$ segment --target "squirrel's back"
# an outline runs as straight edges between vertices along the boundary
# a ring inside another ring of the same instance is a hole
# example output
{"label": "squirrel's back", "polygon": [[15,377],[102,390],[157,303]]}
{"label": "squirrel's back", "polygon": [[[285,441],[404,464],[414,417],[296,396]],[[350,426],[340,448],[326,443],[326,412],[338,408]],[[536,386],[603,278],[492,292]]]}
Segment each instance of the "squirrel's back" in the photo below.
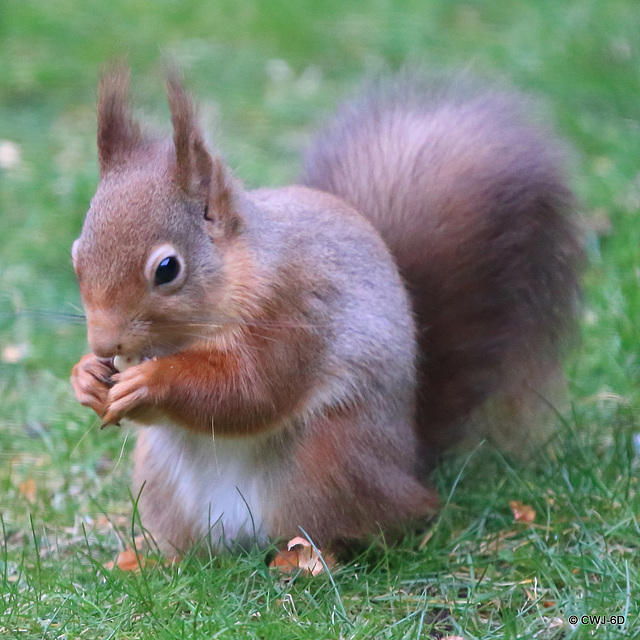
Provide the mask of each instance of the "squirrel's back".
{"label": "squirrel's back", "polygon": [[515,422],[522,422],[522,415],[554,386],[559,368],[558,357],[575,318],[579,291],[577,274],[582,252],[573,214],[574,199],[561,170],[562,155],[544,133],[525,119],[521,98],[479,89],[464,82],[426,84],[407,77],[370,89],[362,99],[344,107],[316,141],[306,159],[303,184],[338,195],[367,217],[379,231],[395,258],[411,297],[418,328],[420,382],[417,419],[419,435],[430,451],[458,441],[487,400],[497,400]]}

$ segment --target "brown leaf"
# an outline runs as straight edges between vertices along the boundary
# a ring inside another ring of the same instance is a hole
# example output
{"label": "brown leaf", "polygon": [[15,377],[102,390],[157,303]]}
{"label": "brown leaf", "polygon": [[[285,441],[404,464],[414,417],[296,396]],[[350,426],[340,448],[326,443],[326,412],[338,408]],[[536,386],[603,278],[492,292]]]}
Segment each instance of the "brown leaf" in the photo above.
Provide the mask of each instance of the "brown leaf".
{"label": "brown leaf", "polygon": [[510,501],[510,506],[515,520],[521,522],[530,523],[534,522],[536,516],[536,512],[531,506],[527,505],[520,501]]}
{"label": "brown leaf", "polygon": [[[326,570],[316,550],[309,541],[301,537],[295,537],[287,543],[287,549],[279,551],[271,562],[269,567],[277,569],[283,573],[295,573],[300,572],[314,576]],[[327,567],[332,568],[336,566],[336,560],[331,554],[320,552]]]}
{"label": "brown leaf", "polygon": [[115,562],[113,561],[109,562],[104,565],[106,569],[111,570],[116,567],[123,571],[132,572],[138,572],[144,566],[152,566],[155,562],[140,556],[133,548],[128,548],[121,552],[120,552]]}
{"label": "brown leaf", "polygon": [[123,571],[132,572],[137,572],[144,568],[149,568],[157,565],[168,567],[180,561],[180,557],[178,555],[165,559],[161,562],[152,557],[147,557],[144,553],[144,549],[148,547],[144,543],[142,536],[137,536],[134,540],[136,543],[136,549],[128,548],[119,553],[115,561],[108,562],[103,565],[105,569],[112,570],[116,567]]}
{"label": "brown leaf", "polygon": [[31,504],[35,503],[36,499],[36,491],[37,489],[35,481],[33,478],[29,477],[24,481],[19,484],[19,491]]}

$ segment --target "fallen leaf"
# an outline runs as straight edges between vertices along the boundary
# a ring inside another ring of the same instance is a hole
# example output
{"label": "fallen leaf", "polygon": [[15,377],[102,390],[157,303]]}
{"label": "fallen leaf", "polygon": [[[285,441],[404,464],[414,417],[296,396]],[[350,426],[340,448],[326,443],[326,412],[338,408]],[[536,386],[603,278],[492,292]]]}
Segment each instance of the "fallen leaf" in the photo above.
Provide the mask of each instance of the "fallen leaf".
{"label": "fallen leaf", "polygon": [[510,506],[515,520],[521,522],[530,523],[534,522],[536,516],[536,512],[531,506],[527,505],[520,501],[515,501],[510,501]]}
{"label": "fallen leaf", "polygon": [[129,548],[119,553],[119,554],[115,562],[113,561],[109,562],[104,565],[106,569],[111,570],[116,567],[123,571],[132,572],[138,572],[143,567],[153,566],[156,562],[151,559],[147,559],[139,555],[134,549]]}
{"label": "fallen leaf", "polygon": [[37,488],[34,479],[29,477],[24,481],[19,484],[19,491],[31,504],[35,503],[36,499],[36,492]]}
{"label": "fallen leaf", "polygon": [[[295,537],[287,543],[287,549],[279,551],[271,562],[269,566],[278,570],[284,573],[296,573],[300,571],[303,573],[315,576],[324,571],[325,567],[319,555],[309,541],[301,537]],[[328,568],[332,568],[336,566],[336,561],[332,554],[320,552],[325,563]]]}

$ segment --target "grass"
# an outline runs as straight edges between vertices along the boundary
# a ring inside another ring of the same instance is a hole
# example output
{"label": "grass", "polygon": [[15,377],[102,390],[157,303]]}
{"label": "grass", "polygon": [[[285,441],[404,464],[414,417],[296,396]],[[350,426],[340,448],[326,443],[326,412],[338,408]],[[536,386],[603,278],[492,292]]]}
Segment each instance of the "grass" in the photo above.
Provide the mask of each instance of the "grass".
{"label": "grass", "polygon": [[[3,0],[0,4],[0,137],[19,150],[19,162],[0,168],[0,484],[0,634],[21,638],[410,638],[458,635],[466,638],[632,638],[637,628],[640,547],[637,446],[640,369],[638,358],[640,199],[638,98],[640,87],[640,16],[634,0],[467,2],[400,0],[302,3],[233,1],[180,3],[138,0],[131,2]],[[159,70],[161,52],[170,52],[184,68],[210,122],[221,125],[217,142],[240,177],[250,186],[284,184],[295,179],[301,150],[319,121],[369,73],[410,62],[444,68],[469,67],[539,96],[545,115],[574,151],[570,171],[586,219],[590,265],[586,274],[582,343],[567,363],[572,406],[552,446],[522,466],[486,446],[468,456],[446,462],[434,478],[446,505],[423,548],[417,533],[395,546],[374,545],[328,577],[285,579],[269,572],[259,552],[223,558],[190,557],[178,565],[149,562],[139,574],[103,568],[133,536],[134,509],[128,491],[132,434],[126,430],[101,432],[90,412],[76,405],[67,381],[69,369],[87,348],[69,253],[97,181],[93,100],[98,69],[105,61],[126,54],[135,72],[137,101],[161,127],[167,127]],[[625,615],[626,625],[569,624],[570,615]],[[519,499],[537,510],[534,525],[515,522],[508,503]]]}

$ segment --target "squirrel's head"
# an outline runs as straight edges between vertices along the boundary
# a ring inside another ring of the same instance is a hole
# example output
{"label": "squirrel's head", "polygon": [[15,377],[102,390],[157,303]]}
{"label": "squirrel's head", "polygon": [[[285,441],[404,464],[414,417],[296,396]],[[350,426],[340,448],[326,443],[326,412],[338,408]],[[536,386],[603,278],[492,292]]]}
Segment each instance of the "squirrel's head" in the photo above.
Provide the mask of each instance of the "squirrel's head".
{"label": "squirrel's head", "polygon": [[197,121],[195,110],[175,69],[167,73],[167,92],[173,126],[173,140],[158,140],[147,135],[131,114],[128,99],[129,72],[122,67],[101,76],[98,98],[98,150],[100,182],[86,217],[81,234],[73,245],[72,256],[87,317],[89,342],[93,353],[103,357],[122,355],[150,357],[178,351],[194,340],[209,337],[231,320],[234,313],[229,300],[230,279],[228,255],[241,253],[243,222],[239,212],[241,195],[226,167],[207,148]]}

